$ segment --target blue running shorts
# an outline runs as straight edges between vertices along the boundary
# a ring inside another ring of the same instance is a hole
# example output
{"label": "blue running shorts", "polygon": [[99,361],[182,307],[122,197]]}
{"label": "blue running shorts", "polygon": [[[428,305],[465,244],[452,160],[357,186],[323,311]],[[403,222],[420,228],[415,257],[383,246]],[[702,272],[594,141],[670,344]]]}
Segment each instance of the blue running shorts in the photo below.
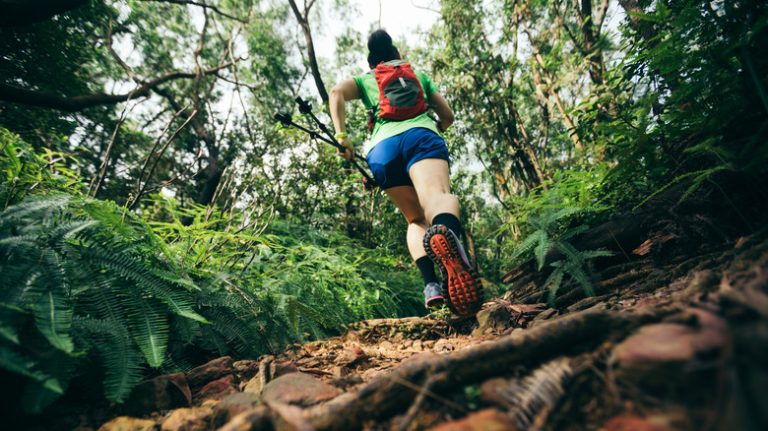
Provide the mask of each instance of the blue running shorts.
{"label": "blue running shorts", "polygon": [[412,186],[413,184],[408,173],[413,164],[423,159],[434,158],[449,161],[449,154],[444,139],[433,131],[425,128],[412,128],[400,134],[384,139],[376,144],[369,152],[366,158],[368,164],[379,187],[383,189],[399,186]]}

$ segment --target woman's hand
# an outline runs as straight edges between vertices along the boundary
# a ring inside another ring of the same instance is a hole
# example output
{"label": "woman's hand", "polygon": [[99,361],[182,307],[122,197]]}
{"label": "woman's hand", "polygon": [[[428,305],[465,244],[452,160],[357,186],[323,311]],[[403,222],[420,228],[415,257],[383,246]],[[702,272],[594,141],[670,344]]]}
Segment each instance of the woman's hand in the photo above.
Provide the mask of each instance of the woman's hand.
{"label": "woman's hand", "polygon": [[355,159],[354,152],[354,148],[351,142],[348,138],[344,137],[345,138],[337,139],[340,144],[347,149],[343,153],[341,150],[337,150],[337,154],[347,160],[351,161]]}

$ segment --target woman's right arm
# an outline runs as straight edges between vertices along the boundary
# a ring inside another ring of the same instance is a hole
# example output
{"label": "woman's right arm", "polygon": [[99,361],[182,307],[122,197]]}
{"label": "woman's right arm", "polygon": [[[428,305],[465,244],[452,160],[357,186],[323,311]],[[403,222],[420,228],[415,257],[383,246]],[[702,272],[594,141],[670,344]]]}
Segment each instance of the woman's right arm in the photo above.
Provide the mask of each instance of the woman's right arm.
{"label": "woman's right arm", "polygon": [[455,118],[452,110],[443,96],[439,92],[435,91],[430,96],[428,100],[430,105],[437,115],[439,120],[439,128],[444,131],[453,124]]}
{"label": "woman's right arm", "polygon": [[[357,85],[353,79],[348,79],[339,83],[332,88],[329,95],[329,112],[332,119],[336,134],[346,133],[345,118],[345,102],[349,100],[360,99],[360,94]],[[350,142],[347,138],[336,139],[350,150],[342,156],[351,161],[353,157],[353,148]]]}

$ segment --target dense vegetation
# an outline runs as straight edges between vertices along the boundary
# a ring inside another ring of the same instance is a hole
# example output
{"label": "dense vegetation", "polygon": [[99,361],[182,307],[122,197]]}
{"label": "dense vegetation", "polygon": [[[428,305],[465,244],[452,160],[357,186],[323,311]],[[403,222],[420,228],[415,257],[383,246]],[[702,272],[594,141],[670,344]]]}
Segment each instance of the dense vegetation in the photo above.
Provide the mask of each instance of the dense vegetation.
{"label": "dense vegetation", "polygon": [[[356,176],[330,149],[275,124],[272,114],[290,109],[293,96],[315,97],[317,107],[327,99],[326,84],[360,71],[365,35],[351,26],[340,29],[334,59],[317,58],[311,43],[325,21],[353,23],[354,11],[345,1],[240,1],[90,0],[63,12],[19,8],[0,24],[0,265],[0,368],[26,385],[22,404],[35,413],[61,396],[72,380],[98,381],[107,400],[120,403],[146,375],[186,368],[214,355],[256,356],[290,342],[336,333],[344,323],[370,317],[421,314],[419,282],[403,247],[404,220],[382,196],[364,192]],[[762,182],[768,160],[768,55],[768,4],[752,1],[441,1],[439,22],[426,33],[424,47],[397,43],[408,59],[431,73],[456,111],[458,121],[447,137],[455,157],[454,181],[485,278],[493,284],[519,259],[535,256],[540,270],[550,249],[563,253],[546,283],[552,301],[563,279],[573,278],[589,293],[591,286],[588,261],[606,252],[574,249],[570,240],[613,213],[635,209],[655,194],[681,183],[680,201],[726,172]],[[364,139],[364,113],[354,106],[348,118],[357,141]]]}

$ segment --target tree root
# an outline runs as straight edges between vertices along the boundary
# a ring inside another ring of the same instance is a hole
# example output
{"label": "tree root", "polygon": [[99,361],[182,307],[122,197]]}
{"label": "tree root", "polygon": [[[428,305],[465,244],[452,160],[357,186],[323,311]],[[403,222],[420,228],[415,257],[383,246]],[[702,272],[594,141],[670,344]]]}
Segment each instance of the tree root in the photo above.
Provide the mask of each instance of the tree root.
{"label": "tree root", "polygon": [[[659,309],[647,315],[615,312],[602,310],[585,312],[556,319],[531,329],[516,333],[495,341],[484,343],[447,355],[428,354],[420,355],[404,363],[390,374],[381,376],[362,387],[356,394],[345,394],[326,403],[304,410],[304,417],[317,430],[358,429],[365,420],[393,414],[401,410],[424,392],[418,389],[429,385],[429,391],[435,393],[477,382],[490,377],[504,374],[522,363],[539,363],[552,357],[576,350],[582,350],[604,339],[609,335],[624,335],[634,327],[649,320],[656,320],[667,312]],[[448,378],[431,378],[447,374]],[[402,385],[406,381],[414,385]]]}

